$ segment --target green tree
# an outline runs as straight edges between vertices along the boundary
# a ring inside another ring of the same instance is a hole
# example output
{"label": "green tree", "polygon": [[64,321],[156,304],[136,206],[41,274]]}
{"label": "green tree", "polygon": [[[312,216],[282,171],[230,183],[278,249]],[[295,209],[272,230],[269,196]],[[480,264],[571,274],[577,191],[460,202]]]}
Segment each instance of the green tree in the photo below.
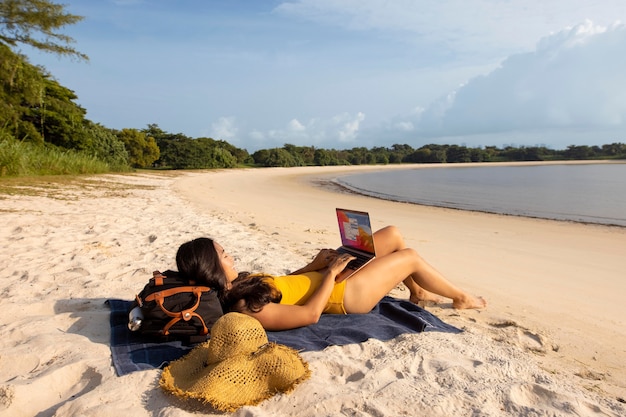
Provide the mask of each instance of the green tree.
{"label": "green tree", "polygon": [[267,167],[289,167],[300,166],[299,163],[292,154],[283,148],[273,148],[273,149],[257,151],[252,155],[256,164]]}
{"label": "green tree", "polygon": [[161,167],[176,169],[231,168],[240,163],[253,163],[252,159],[246,150],[240,149],[222,140],[216,140],[206,137],[194,139],[180,133],[175,134],[167,133],[155,124],[149,124],[147,128],[142,130],[143,133],[155,139],[161,154],[155,164]]}
{"label": "green tree", "polygon": [[196,149],[196,154],[199,160],[194,168],[231,168],[237,166],[237,158],[228,150],[229,146],[223,146],[227,142],[217,141],[211,138],[199,138],[192,140],[192,147]]}
{"label": "green tree", "polygon": [[419,163],[443,163],[447,162],[446,147],[439,145],[431,144],[429,145],[425,145],[405,157],[404,162]]}
{"label": "green tree", "polygon": [[252,154],[252,157],[256,165],[264,166],[265,162],[269,159],[270,151],[267,149],[260,149]]}
{"label": "green tree", "polygon": [[123,143],[129,155],[129,161],[132,166],[143,168],[150,166],[155,161],[159,158],[160,152],[155,140],[152,136],[147,136],[142,132],[136,129],[123,129],[115,134]]}
{"label": "green tree", "polygon": [[315,165],[320,166],[322,166],[335,165],[333,156],[330,151],[323,149],[316,149],[315,148],[313,161]]}
{"label": "green tree", "polygon": [[414,152],[414,149],[410,145],[406,144],[401,145],[399,144],[392,145],[389,157],[389,163],[399,163],[403,161],[406,156]]}
{"label": "green tree", "polygon": [[612,157],[622,157],[622,158],[626,157],[626,144],[620,143],[614,143],[602,145],[601,150],[602,148],[602,152],[605,156]]}
{"label": "green tree", "polygon": [[11,135],[21,140],[26,139],[36,143],[43,143],[43,137],[30,121],[22,120],[28,115],[30,107],[38,102],[44,89],[41,71],[27,62],[23,56],[13,53],[9,47],[0,43],[0,127],[7,130]]}
{"label": "green tree", "polygon": [[78,98],[71,90],[61,85],[55,80],[42,68],[30,64],[24,56],[12,52],[7,46],[0,43],[0,127],[6,130],[15,138],[41,144],[45,141],[49,143],[67,148],[86,149],[88,139],[82,135],[82,127],[84,122],[85,110],[73,101]]}
{"label": "green tree", "polygon": [[291,155],[292,159],[289,166],[301,166],[305,165],[304,160],[302,156],[303,150],[306,148],[296,146],[291,144],[284,144],[282,149],[289,153]]}
{"label": "green tree", "polygon": [[471,157],[470,150],[464,146],[452,145],[447,148],[446,155],[447,162],[454,163],[465,163],[471,161]]}
{"label": "green tree", "polygon": [[149,136],[154,137],[157,142],[168,135],[168,133],[161,129],[158,125],[159,124],[148,124],[146,129],[142,129],[142,132]]}
{"label": "green tree", "polygon": [[351,165],[350,158],[351,160],[351,152],[347,150],[338,150],[332,149],[331,152],[332,153],[334,157],[334,161],[333,165]]}
{"label": "green tree", "polygon": [[147,129],[142,130],[146,135],[154,138],[160,151],[159,159],[155,163],[157,166],[175,169],[182,169],[187,168],[189,163],[188,158],[193,155],[191,150],[192,146],[190,138],[180,133],[176,134],[172,134],[164,131],[155,124],[149,124]]}
{"label": "green tree", "polygon": [[190,138],[185,137],[181,138],[166,139],[162,138],[157,142],[160,150],[160,157],[155,163],[160,166],[175,169],[183,169],[191,167],[194,162],[194,155]]}
{"label": "green tree", "polygon": [[368,159],[368,163],[373,164],[387,164],[391,161],[389,157],[390,153],[388,149],[384,147],[374,147],[369,151],[370,155]]}
{"label": "green tree", "polygon": [[75,41],[70,37],[59,32],[58,29],[80,22],[84,17],[67,13],[64,5],[45,0],[1,0],[0,5],[0,42],[13,48],[19,44],[25,44],[40,50],[64,56],[71,56],[88,61],[88,57],[70,46]]}
{"label": "green tree", "polygon": [[207,161],[209,165],[207,168],[232,168],[237,166],[237,158],[231,154],[229,150],[223,147],[213,146],[209,151]]}
{"label": "green tree", "polygon": [[350,149],[349,154],[348,161],[353,165],[359,165],[368,163],[368,157],[369,151],[364,147],[358,147]]}
{"label": "green tree", "polygon": [[46,142],[63,147],[81,150],[89,147],[89,139],[83,129],[85,110],[72,101],[77,98],[74,92],[62,86],[48,73],[42,68],[30,64],[26,57],[11,50],[19,45],[27,45],[43,51],[88,60],[87,56],[79,52],[70,46],[74,39],[59,32],[60,28],[80,21],[82,17],[67,13],[64,6],[47,0],[1,0],[0,5],[0,97],[0,127],[7,129],[12,136],[21,140],[25,139],[40,144]]}
{"label": "green tree", "polygon": [[470,150],[469,148],[471,162],[482,162],[486,161],[486,156],[484,152],[481,148],[471,148]]}
{"label": "green tree", "polygon": [[593,156],[593,150],[589,146],[583,145],[582,146],[570,145],[563,153],[564,156],[569,159],[577,159],[582,160],[587,159]]}
{"label": "green tree", "polygon": [[432,157],[432,151],[427,148],[421,148],[409,154],[404,157],[403,162],[418,163],[422,163],[433,162]]}
{"label": "green tree", "polygon": [[496,159],[499,154],[499,149],[495,146],[485,146],[485,147],[482,153],[483,153],[483,160],[486,161],[494,161],[494,159]]}
{"label": "green tree", "polygon": [[130,166],[129,155],[122,141],[117,138],[113,131],[99,124],[95,124],[88,121],[84,127],[85,135],[90,138],[90,146],[83,151],[90,154],[103,161],[108,163],[113,170],[120,170]]}
{"label": "green tree", "polygon": [[228,151],[230,154],[236,158],[236,162],[240,164],[250,164],[254,162],[247,150],[235,147],[235,146],[223,140],[219,140],[215,142],[218,147]]}
{"label": "green tree", "polygon": [[36,103],[31,104],[22,120],[31,122],[39,131],[44,142],[71,149],[83,150],[89,147],[88,140],[81,132],[85,117],[86,111],[72,100],[78,99],[73,91],[61,85],[44,72],[41,94]]}
{"label": "green tree", "polygon": [[311,146],[310,147],[304,146],[298,146],[291,144],[284,144],[283,149],[290,153],[294,158],[298,166],[310,165],[314,164],[314,160],[315,148]]}

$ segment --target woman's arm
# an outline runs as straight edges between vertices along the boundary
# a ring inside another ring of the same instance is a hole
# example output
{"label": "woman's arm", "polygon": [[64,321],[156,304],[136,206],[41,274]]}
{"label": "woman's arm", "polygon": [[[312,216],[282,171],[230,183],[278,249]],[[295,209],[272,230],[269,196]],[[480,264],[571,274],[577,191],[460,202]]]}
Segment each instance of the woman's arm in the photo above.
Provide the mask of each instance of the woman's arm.
{"label": "woman's arm", "polygon": [[290,273],[290,275],[296,275],[314,271],[319,271],[327,267],[333,260],[337,258],[338,252],[332,249],[322,249],[314,258],[309,264],[297,270]]}
{"label": "woman's arm", "polygon": [[335,284],[335,278],[346,266],[354,257],[347,255],[341,255],[333,260],[326,270],[322,283],[320,286],[303,305],[288,305],[273,303],[266,304],[259,312],[253,312],[246,310],[242,311],[258,319],[265,329],[272,331],[285,330],[301,327],[311,324],[317,323],[326,305]]}

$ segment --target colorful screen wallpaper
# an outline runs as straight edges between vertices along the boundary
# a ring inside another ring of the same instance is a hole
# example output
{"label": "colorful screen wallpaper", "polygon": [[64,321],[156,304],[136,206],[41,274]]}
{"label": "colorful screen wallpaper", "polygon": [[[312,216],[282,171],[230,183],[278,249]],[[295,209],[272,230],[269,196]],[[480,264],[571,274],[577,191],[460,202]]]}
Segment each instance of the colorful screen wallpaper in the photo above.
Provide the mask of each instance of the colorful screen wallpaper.
{"label": "colorful screen wallpaper", "polygon": [[362,250],[367,252],[374,253],[374,245],[371,227],[367,214],[356,212],[337,209],[337,216],[342,239],[342,245],[347,246]]}

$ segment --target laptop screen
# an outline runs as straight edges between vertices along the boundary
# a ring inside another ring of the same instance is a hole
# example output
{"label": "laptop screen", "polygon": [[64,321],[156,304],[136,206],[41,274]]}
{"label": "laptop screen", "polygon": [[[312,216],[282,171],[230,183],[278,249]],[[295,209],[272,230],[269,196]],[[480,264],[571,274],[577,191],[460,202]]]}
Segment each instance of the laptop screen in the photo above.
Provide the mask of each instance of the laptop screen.
{"label": "laptop screen", "polygon": [[368,213],[363,212],[336,208],[336,209],[342,244],[344,246],[369,253],[373,255],[375,254],[372,230]]}

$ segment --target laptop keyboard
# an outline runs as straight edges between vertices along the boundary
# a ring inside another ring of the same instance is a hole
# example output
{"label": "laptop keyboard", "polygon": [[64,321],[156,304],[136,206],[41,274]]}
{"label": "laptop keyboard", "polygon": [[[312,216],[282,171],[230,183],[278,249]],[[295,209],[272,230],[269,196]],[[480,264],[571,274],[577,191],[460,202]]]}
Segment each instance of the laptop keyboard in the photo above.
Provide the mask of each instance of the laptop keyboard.
{"label": "laptop keyboard", "polygon": [[349,262],[346,268],[353,269],[355,270],[359,268],[369,261],[371,258],[371,256],[364,255],[359,253],[351,252],[343,248],[339,248],[338,251],[340,253],[346,253],[356,258]]}

